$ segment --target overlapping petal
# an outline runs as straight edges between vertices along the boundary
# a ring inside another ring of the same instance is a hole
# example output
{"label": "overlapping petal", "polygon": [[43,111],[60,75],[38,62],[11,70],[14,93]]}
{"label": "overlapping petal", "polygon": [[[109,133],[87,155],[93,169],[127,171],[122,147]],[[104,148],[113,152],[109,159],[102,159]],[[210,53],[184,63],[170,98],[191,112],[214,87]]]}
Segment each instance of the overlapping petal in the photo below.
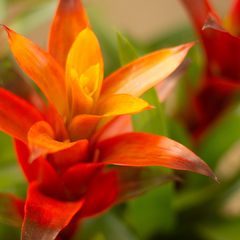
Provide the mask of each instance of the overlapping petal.
{"label": "overlapping petal", "polygon": [[113,116],[136,113],[142,111],[146,109],[152,108],[147,102],[139,98],[137,98],[127,94],[118,94],[109,97],[99,104],[94,111],[95,115],[109,116]]}
{"label": "overlapping petal", "polygon": [[[45,119],[40,112],[35,108],[27,102],[19,97],[1,88],[0,89],[0,129],[5,132],[18,139],[28,144],[27,134],[30,129],[32,125],[39,121],[43,121]],[[21,119],[21,121],[18,120]]]}
{"label": "overlapping petal", "polygon": [[96,154],[98,157],[97,161],[106,163],[111,164],[129,166],[145,166],[156,165],[163,166],[176,169],[193,171],[205,175],[209,176],[216,180],[216,178],[214,174],[205,162],[203,161],[191,151],[182,145],[168,138],[161,136],[151,134],[141,133],[133,132],[135,133],[128,133],[117,136],[103,141],[99,143],[96,147]]}
{"label": "overlapping petal", "polygon": [[[77,144],[79,144],[79,142],[68,142],[70,141],[62,142],[56,141],[54,132],[52,128],[47,122],[41,121],[42,122],[38,122],[34,125],[33,125],[28,134],[29,144],[31,151],[31,156],[30,161],[32,161],[38,157],[44,154],[51,153],[53,153],[70,148]],[[86,140],[81,140],[80,139],[81,143],[85,145],[88,141],[88,140],[84,139]]]}
{"label": "overlapping petal", "polygon": [[156,52],[147,55],[134,61],[110,75],[103,82],[101,93],[100,97],[99,102],[101,102],[107,98],[112,95],[119,94],[130,94],[137,97],[141,95],[150,88],[163,80],[171,74],[179,65],[185,57],[188,51],[193,45],[195,43],[188,43],[190,44],[181,45],[177,47],[160,50]]}
{"label": "overlapping petal", "polygon": [[72,44],[76,38],[79,33],[89,25],[89,21],[84,8],[80,0],[61,0],[59,3],[58,8],[51,27],[49,42],[49,53],[59,62],[63,69],[65,69],[66,62],[67,56]]}
{"label": "overlapping petal", "polygon": [[76,141],[82,139],[89,139],[89,138],[94,132],[98,124],[102,117],[102,116],[93,115],[81,114],[82,115],[77,115],[71,122],[68,128],[69,133],[72,141]]}
{"label": "overlapping petal", "polygon": [[120,115],[136,113],[152,107],[148,103],[138,98],[125,94],[118,94],[120,95],[115,95],[108,98],[97,106],[93,113],[96,115],[88,115],[84,114],[78,115],[73,119],[68,128],[71,138],[74,141],[85,138],[88,139],[92,136],[98,125],[100,121],[103,117],[111,117]]}
{"label": "overlapping petal", "polygon": [[52,154],[48,154],[48,160],[50,163],[54,168],[58,174],[62,173],[67,169],[80,163],[85,163],[89,161],[88,156],[89,156],[88,151],[89,142],[85,140],[86,141],[79,141],[71,147],[63,150],[58,151]]}
{"label": "overlapping petal", "polygon": [[29,185],[25,209],[25,216],[22,231],[22,240],[30,240],[34,239],[43,240],[47,239],[51,240],[55,239],[60,230],[64,228],[70,222],[72,218],[76,213],[82,206],[84,202],[84,198],[74,202],[65,202],[54,199],[49,197],[45,195],[40,191],[36,182],[34,182]]}
{"label": "overlapping petal", "polygon": [[25,72],[39,87],[47,98],[56,108],[59,114],[64,118],[66,117],[68,109],[67,101],[66,96],[66,88],[64,78],[64,71],[54,58],[50,54],[46,52],[38,46],[26,38],[16,33],[8,28],[4,26],[5,29],[8,35],[9,44],[14,55],[16,59],[21,67]]}

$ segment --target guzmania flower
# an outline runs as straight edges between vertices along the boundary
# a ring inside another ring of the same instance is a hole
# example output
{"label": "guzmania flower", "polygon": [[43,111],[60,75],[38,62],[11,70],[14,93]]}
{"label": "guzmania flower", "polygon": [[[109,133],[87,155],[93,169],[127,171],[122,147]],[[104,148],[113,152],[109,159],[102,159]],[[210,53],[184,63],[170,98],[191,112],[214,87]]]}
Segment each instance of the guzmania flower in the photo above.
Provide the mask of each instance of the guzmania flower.
{"label": "guzmania flower", "polygon": [[[138,97],[147,90],[162,81],[174,71],[183,60],[193,43],[183,45],[158,51],[138,59],[118,70],[103,80],[103,60],[101,50],[97,39],[90,27],[89,21],[82,4],[79,0],[61,0],[51,27],[48,53],[26,38],[3,26],[7,33],[10,47],[14,56],[22,69],[38,86],[48,101],[48,105],[32,90],[29,95],[28,101],[4,89],[0,89],[0,129],[15,138],[15,147],[20,165],[29,183],[26,201],[10,194],[0,194],[0,202],[10,209],[7,213],[10,222],[16,225],[22,225],[22,239],[69,239],[74,232],[78,222],[84,218],[98,214],[111,206],[115,203],[125,201],[138,195],[141,191],[141,184],[130,185],[126,183],[142,181],[141,173],[140,166],[158,165],[176,169],[189,170],[216,178],[206,163],[184,146],[172,140],[162,136],[137,132],[121,132],[117,124],[122,115],[136,113],[152,107]],[[105,167],[113,164],[111,168]]]}

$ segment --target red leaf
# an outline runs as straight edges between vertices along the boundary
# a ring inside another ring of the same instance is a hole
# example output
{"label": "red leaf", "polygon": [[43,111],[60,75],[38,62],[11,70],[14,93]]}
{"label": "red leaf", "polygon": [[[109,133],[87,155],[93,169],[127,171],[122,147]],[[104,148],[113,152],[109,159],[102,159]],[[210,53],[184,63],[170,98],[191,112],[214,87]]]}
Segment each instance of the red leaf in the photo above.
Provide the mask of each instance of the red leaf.
{"label": "red leaf", "polygon": [[80,211],[76,216],[78,218],[89,217],[100,213],[113,205],[115,202],[118,194],[117,179],[116,173],[114,171],[110,171],[106,172],[105,171],[101,171],[93,178],[87,189],[87,191],[85,197],[85,202],[82,209]]}
{"label": "red leaf", "polygon": [[1,88],[0,89],[0,130],[5,132],[11,135],[26,143],[28,142],[27,137],[27,133],[34,123],[44,120],[44,118],[40,112],[35,108],[27,102],[19,97]]}
{"label": "red leaf", "polygon": [[25,208],[25,216],[22,231],[22,240],[31,240],[35,239],[42,240],[51,240],[55,239],[59,232],[70,222],[72,218],[75,214],[83,205],[84,199],[80,199],[79,201],[71,202],[65,202],[53,199],[45,195],[40,191],[36,182],[34,182],[29,186],[28,193]]}
{"label": "red leaf", "polygon": [[101,142],[96,146],[96,156],[98,156],[98,161],[103,162],[109,164],[121,165],[126,166],[145,166],[156,165],[182,170],[187,170],[197,172],[201,174],[209,176],[216,180],[217,178],[205,162],[203,161],[191,151],[182,145],[168,138],[161,136],[150,134],[142,133],[130,133],[119,135]]}

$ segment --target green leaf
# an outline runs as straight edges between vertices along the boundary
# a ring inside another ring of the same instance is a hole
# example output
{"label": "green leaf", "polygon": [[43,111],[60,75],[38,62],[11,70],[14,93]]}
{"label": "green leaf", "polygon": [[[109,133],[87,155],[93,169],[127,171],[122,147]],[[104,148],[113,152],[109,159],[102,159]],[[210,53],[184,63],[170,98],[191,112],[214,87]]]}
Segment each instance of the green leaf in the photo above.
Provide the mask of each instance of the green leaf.
{"label": "green leaf", "polygon": [[[138,233],[143,239],[148,238],[152,232],[158,230],[166,232],[171,232],[175,224],[176,219],[173,210],[173,196],[174,192],[173,188],[173,184],[170,183],[159,188],[139,198],[134,200],[129,203],[129,218],[130,222]],[[132,116],[133,130],[144,132],[167,136],[167,132],[166,121],[162,105],[159,101],[155,88],[152,88],[141,96],[144,100],[151,104],[156,109],[146,110]],[[119,55],[122,66],[137,58],[136,52],[128,40],[119,33],[118,34]],[[172,170],[164,168],[171,175]]]}
{"label": "green leaf", "polygon": [[148,239],[155,233],[159,232],[166,233],[170,233],[174,229],[175,223],[175,216],[173,210],[172,204],[173,196],[172,184],[168,184],[161,187],[162,188],[157,188],[146,194],[138,198],[133,200],[128,203],[127,219],[134,229],[136,229],[141,239]]}
{"label": "green leaf", "polygon": [[205,222],[207,223],[202,224],[198,227],[198,231],[201,236],[206,240],[238,240],[240,235],[240,227],[239,229],[240,223],[240,219],[234,219],[230,220],[226,219],[226,220],[210,222],[211,223]]}
{"label": "green leaf", "polygon": [[208,164],[210,168],[214,168],[220,158],[233,144],[235,142],[239,139],[240,133],[239,122],[240,124],[240,106],[237,106],[233,111],[228,113],[214,128],[212,128],[208,135],[203,140],[200,145],[198,153],[201,158],[208,163]]}
{"label": "green leaf", "polygon": [[95,240],[94,237],[98,237],[102,240],[104,236],[104,240],[124,240],[122,239],[131,240],[139,240],[135,234],[129,230],[123,222],[112,213],[111,212],[107,212],[107,213],[100,216],[101,217],[89,219],[84,221],[80,234],[80,235],[74,237],[75,240],[79,239],[84,240],[88,240],[92,238]]}
{"label": "green leaf", "polygon": [[98,233],[90,240],[106,240],[106,239],[103,234],[99,233]]}
{"label": "green leaf", "polygon": [[116,31],[117,35],[118,42],[119,56],[120,62],[122,66],[123,66],[129,63],[134,60],[138,59],[138,53],[136,51],[127,39],[122,35],[115,29],[114,30]]}
{"label": "green leaf", "polygon": [[155,109],[146,110],[142,112],[132,115],[132,119],[133,127],[134,131],[137,131],[150,133],[165,136],[167,136],[167,128],[166,119],[164,115],[163,108],[162,104],[159,102],[157,94],[155,88],[151,88],[141,96],[141,98],[148,102],[151,105],[155,107]]}
{"label": "green leaf", "polygon": [[15,186],[21,183],[25,183],[25,178],[24,180],[23,174],[17,164],[12,164],[7,166],[1,167],[0,172],[0,191],[7,190],[17,187]]}
{"label": "green leaf", "polygon": [[4,22],[3,21],[7,12],[6,6],[6,2],[8,1],[5,0],[0,0],[0,22]]}

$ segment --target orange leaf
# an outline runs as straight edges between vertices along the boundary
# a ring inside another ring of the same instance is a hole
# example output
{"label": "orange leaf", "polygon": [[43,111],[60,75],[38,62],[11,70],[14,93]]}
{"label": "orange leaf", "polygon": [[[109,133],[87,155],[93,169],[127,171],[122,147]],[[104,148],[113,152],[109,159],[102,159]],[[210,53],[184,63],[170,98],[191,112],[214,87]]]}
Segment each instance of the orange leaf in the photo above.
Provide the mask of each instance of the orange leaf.
{"label": "orange leaf", "polygon": [[[69,141],[63,142],[59,142],[55,140],[55,135],[53,130],[51,126],[46,122],[42,121],[43,122],[38,122],[34,125],[33,125],[28,134],[29,144],[32,154],[30,158],[30,161],[32,161],[38,157],[44,154],[51,153],[53,153],[73,147],[74,145],[79,143],[79,141],[75,142],[67,142]],[[87,140],[81,140],[82,144],[86,144]]]}
{"label": "orange leaf", "polygon": [[160,82],[170,75],[179,65],[185,57],[188,51],[193,45],[195,43],[188,43],[190,44],[181,45],[177,47],[160,50],[156,52],[147,55],[134,61],[120,69],[108,77],[104,80],[100,96],[99,102],[101,102],[111,95],[120,94],[129,94],[138,97],[142,95],[146,91]]}
{"label": "orange leaf", "polygon": [[139,98],[137,98],[127,94],[118,94],[109,97],[99,104],[94,111],[95,115],[109,116],[113,116],[136,113],[147,109],[152,108],[147,102]]}
{"label": "orange leaf", "polygon": [[79,33],[89,25],[89,21],[86,13],[82,4],[80,0],[61,0],[59,3],[58,8],[51,27],[49,42],[49,53],[59,62],[63,69],[65,69],[67,56],[72,44],[76,38]]}
{"label": "orange leaf", "polygon": [[96,147],[97,151],[96,153],[99,162],[103,162],[109,164],[121,165],[126,166],[146,166],[155,165],[182,170],[187,170],[197,172],[201,174],[209,176],[216,180],[217,178],[205,162],[203,161],[191,151],[182,145],[168,138],[161,136],[151,134],[143,133],[127,133],[106,140],[99,143]]}
{"label": "orange leaf", "polygon": [[8,34],[8,38],[10,47],[14,55],[20,66],[27,75],[37,84],[44,94],[49,101],[54,105],[58,112],[63,118],[66,117],[67,111],[67,106],[66,89],[64,77],[64,71],[54,58],[50,54],[46,52],[38,46],[26,38],[16,33],[8,28],[4,26],[5,29]]}

